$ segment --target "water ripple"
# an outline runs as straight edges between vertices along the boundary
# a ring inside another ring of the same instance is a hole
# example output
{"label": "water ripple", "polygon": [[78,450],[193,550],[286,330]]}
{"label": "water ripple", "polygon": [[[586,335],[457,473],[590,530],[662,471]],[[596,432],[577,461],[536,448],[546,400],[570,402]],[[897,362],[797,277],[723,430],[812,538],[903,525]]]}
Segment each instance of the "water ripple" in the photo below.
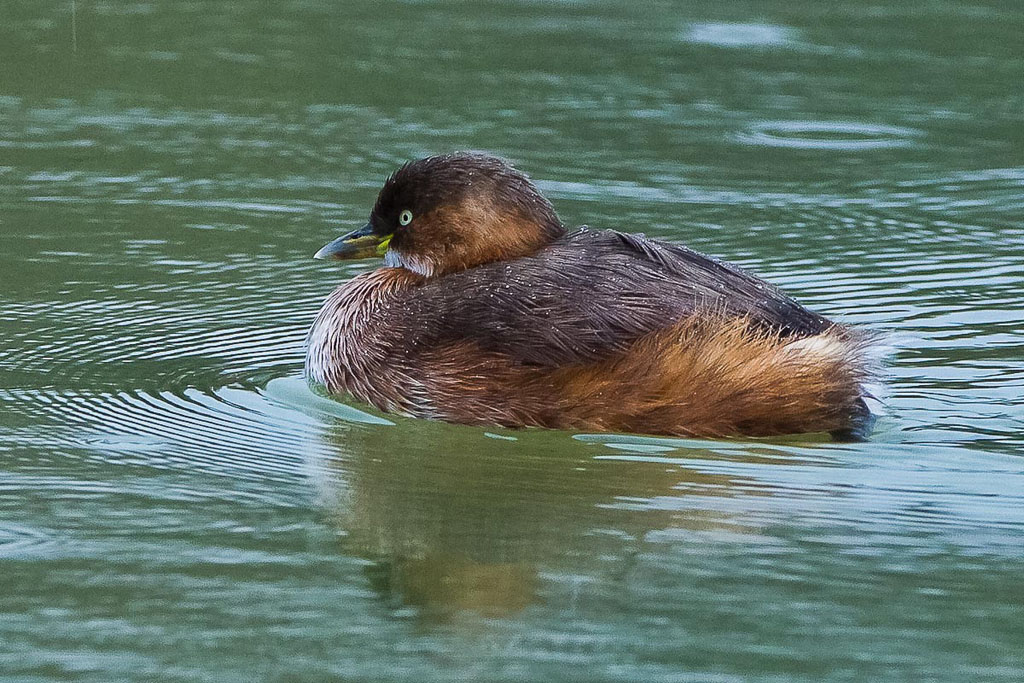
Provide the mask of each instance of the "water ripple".
{"label": "water ripple", "polygon": [[765,121],[738,135],[737,139],[747,144],[806,149],[843,150],[847,151],[885,149],[915,145],[924,135],[923,131],[907,127],[848,121]]}
{"label": "water ripple", "polygon": [[799,33],[796,29],[787,26],[753,23],[700,22],[691,24],[680,34],[680,39],[686,42],[731,48],[762,47],[776,47],[797,43]]}
{"label": "water ripple", "polygon": [[54,543],[53,534],[27,525],[8,522],[0,522],[0,558],[9,558],[38,553],[42,549]]}

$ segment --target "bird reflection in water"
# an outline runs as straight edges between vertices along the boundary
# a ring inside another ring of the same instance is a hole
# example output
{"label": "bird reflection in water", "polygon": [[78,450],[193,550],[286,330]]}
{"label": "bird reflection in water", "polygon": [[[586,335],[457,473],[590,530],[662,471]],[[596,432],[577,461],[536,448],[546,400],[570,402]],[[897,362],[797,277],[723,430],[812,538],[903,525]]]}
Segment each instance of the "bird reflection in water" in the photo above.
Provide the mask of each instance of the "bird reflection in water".
{"label": "bird reflection in water", "polygon": [[[342,551],[373,561],[367,572],[371,586],[393,609],[412,609],[423,618],[445,619],[464,613],[498,617],[520,612],[555,588],[560,577],[586,582],[601,581],[611,586],[628,582],[636,558],[643,553],[647,534],[654,530],[737,531],[737,524],[722,513],[695,505],[659,505],[650,502],[695,494],[718,497],[734,495],[738,477],[704,473],[653,457],[648,461],[595,458],[622,452],[574,439],[568,433],[530,430],[494,436],[476,428],[400,418],[394,426],[335,424],[325,436],[334,454],[327,483],[332,520],[345,535]],[[721,459],[719,454],[686,450],[687,457]],[[759,487],[742,486],[744,496]]]}

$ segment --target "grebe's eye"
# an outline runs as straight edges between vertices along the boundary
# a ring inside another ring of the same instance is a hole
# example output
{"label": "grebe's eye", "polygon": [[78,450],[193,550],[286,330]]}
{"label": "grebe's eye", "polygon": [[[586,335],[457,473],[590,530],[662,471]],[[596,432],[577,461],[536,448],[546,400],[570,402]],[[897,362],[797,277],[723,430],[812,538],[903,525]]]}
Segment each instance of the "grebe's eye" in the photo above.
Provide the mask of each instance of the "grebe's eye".
{"label": "grebe's eye", "polygon": [[401,226],[405,226],[409,224],[413,219],[413,213],[407,209],[403,210],[399,216],[399,223]]}

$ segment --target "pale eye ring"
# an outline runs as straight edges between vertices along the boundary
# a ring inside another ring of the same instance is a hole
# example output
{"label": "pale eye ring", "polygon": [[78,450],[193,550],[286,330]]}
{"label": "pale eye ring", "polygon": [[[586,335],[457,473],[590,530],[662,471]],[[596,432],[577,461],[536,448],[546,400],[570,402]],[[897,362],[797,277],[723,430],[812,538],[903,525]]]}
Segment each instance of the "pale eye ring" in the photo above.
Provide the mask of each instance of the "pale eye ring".
{"label": "pale eye ring", "polygon": [[410,224],[413,219],[413,215],[411,210],[406,209],[401,212],[399,216],[399,225],[404,226]]}

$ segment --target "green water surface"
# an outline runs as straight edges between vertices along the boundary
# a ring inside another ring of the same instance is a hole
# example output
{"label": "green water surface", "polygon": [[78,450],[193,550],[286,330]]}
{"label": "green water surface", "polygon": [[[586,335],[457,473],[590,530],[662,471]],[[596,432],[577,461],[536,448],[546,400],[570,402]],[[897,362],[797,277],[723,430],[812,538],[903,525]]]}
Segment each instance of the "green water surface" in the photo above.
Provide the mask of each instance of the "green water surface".
{"label": "green water surface", "polygon": [[[1024,9],[1018,1],[436,2],[0,0],[0,681],[48,681],[1022,681],[1024,676]],[[303,336],[329,290],[374,263],[326,264],[309,258],[324,242],[364,221],[382,179],[404,160],[454,149],[482,149],[506,156],[532,175],[568,223],[625,229],[677,241],[754,269],[826,316],[882,332],[888,345],[887,412],[867,444],[832,444],[815,437],[749,442],[480,429],[377,416],[312,395],[301,381]]]}

